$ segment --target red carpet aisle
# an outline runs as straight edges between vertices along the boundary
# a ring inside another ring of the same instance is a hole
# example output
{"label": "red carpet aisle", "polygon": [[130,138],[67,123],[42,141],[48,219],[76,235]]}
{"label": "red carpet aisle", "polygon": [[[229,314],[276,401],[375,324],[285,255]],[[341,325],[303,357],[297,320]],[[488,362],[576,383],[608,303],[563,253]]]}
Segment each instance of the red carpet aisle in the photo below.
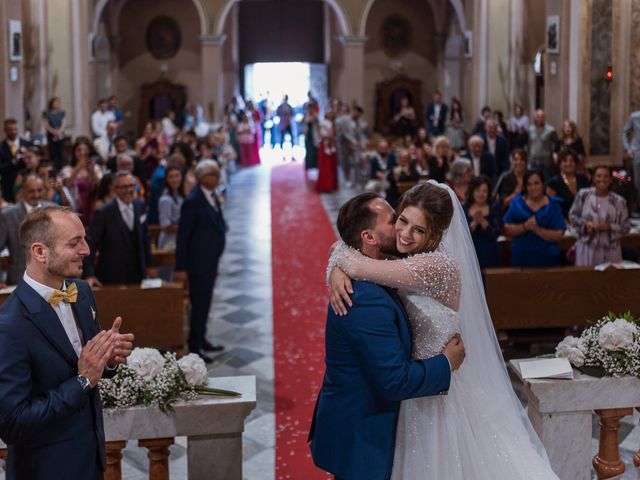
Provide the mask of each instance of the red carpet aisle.
{"label": "red carpet aisle", "polygon": [[332,478],[313,466],[307,442],[307,435],[316,396],[321,385],[324,368],[324,328],[328,297],[324,281],[328,250],[335,240],[335,236],[319,197],[316,193],[307,189],[301,164],[294,164],[273,168],[271,183],[273,306],[276,431],[276,479],[307,480]]}

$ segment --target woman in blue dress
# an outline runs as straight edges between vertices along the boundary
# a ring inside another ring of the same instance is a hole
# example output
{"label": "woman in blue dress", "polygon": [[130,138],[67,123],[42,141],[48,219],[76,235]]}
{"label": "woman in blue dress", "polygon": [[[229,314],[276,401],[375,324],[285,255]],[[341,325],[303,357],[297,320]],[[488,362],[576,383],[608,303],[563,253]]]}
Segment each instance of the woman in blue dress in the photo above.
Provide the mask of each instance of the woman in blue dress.
{"label": "woman in blue dress", "polygon": [[479,176],[472,179],[468,188],[464,209],[479,263],[481,269],[500,266],[500,251],[497,239],[500,233],[500,207],[490,203],[491,182],[487,176]]}
{"label": "woman in blue dress", "polygon": [[537,170],[527,171],[524,177],[522,191],[515,197],[503,219],[506,234],[512,238],[511,255],[512,266],[527,267],[543,267],[560,265],[560,254],[558,243],[562,238],[565,226],[561,205],[563,201],[556,197],[548,197],[545,192],[543,173]]}

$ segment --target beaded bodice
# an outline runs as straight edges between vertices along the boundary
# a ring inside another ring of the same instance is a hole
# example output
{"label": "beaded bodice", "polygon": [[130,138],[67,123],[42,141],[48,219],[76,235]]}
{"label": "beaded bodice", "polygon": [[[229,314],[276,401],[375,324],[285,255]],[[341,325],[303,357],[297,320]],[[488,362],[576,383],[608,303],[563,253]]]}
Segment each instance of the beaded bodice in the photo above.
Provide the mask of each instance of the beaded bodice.
{"label": "beaded bodice", "polygon": [[405,306],[411,327],[413,340],[413,359],[424,359],[432,357],[441,353],[444,347],[455,334],[460,333],[459,319],[456,311],[446,306],[429,296],[413,293],[400,289],[399,294]]}

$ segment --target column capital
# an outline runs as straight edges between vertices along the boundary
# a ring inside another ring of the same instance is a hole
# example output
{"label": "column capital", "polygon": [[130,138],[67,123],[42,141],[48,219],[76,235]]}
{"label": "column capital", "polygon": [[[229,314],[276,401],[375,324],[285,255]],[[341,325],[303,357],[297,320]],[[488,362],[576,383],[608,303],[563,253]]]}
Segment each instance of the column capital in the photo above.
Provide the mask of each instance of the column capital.
{"label": "column capital", "polygon": [[364,46],[368,40],[368,36],[348,36],[342,35],[337,37],[337,39],[342,45],[347,46]]}
{"label": "column capital", "polygon": [[199,37],[202,45],[214,45],[219,46],[223,45],[226,40],[227,36],[224,34],[220,35],[202,35]]}

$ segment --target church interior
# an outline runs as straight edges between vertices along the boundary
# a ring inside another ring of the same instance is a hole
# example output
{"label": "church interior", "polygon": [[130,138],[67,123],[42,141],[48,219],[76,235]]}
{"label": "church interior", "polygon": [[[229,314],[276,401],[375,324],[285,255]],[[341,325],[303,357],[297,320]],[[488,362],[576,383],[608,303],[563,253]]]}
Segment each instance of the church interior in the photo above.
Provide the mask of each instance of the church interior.
{"label": "church interior", "polygon": [[[331,311],[327,274],[328,256],[341,236],[337,223],[343,204],[362,192],[373,192],[397,210],[408,192],[428,180],[447,184],[464,209],[477,255],[495,339],[510,382],[560,479],[640,479],[640,379],[622,375],[595,379],[574,365],[575,380],[522,379],[519,359],[554,357],[564,337],[577,337],[609,312],[634,318],[636,347],[640,342],[640,48],[640,0],[3,0],[0,4],[0,193],[0,304],[9,299],[26,269],[19,232],[23,217],[42,205],[59,204],[79,214],[92,251],[85,259],[83,278],[92,286],[103,329],[121,315],[124,327],[135,334],[134,345],[182,355],[193,352],[206,362],[210,384],[242,392],[236,399],[206,397],[206,414],[199,414],[199,400],[170,415],[105,409],[106,479],[340,480],[338,473],[316,466],[307,439],[327,364],[326,327]],[[201,250],[185,245],[185,214],[196,192],[212,192],[203,203],[220,229]],[[108,205],[119,205],[125,237],[108,236],[115,221],[105,217]],[[8,478],[10,442],[0,434],[0,479]],[[133,203],[130,224],[122,211]],[[204,274],[197,264],[216,266]]]}

